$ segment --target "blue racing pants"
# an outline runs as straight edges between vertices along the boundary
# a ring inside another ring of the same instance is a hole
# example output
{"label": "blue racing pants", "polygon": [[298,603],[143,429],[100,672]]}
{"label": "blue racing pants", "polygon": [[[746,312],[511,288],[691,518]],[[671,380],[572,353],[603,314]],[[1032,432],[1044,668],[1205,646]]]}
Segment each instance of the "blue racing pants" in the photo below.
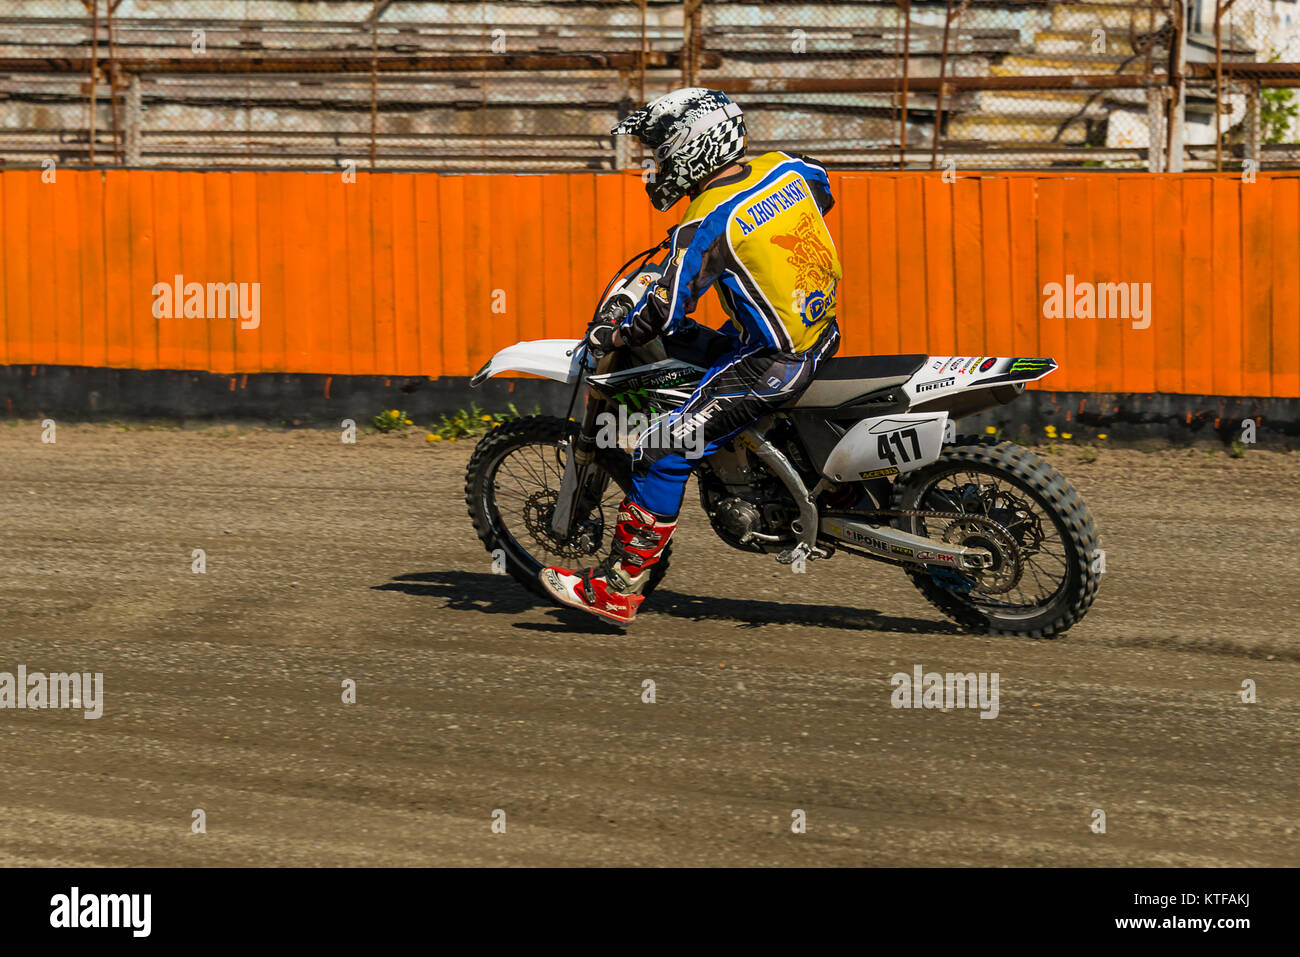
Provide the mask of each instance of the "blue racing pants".
{"label": "blue racing pants", "polygon": [[820,362],[834,355],[839,345],[839,330],[833,320],[812,348],[796,355],[771,348],[735,348],[713,363],[690,398],[670,414],[659,418],[641,437],[633,453],[632,501],[661,519],[670,519],[679,514],[691,469],[705,457],[766,414],[798,397],[813,380]]}

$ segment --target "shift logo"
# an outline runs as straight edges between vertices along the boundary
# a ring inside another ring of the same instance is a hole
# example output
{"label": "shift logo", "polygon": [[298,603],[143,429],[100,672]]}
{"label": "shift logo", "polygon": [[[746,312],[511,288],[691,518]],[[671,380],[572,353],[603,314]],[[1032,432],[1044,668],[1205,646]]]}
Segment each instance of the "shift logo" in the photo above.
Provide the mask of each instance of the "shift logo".
{"label": "shift logo", "polygon": [[64,929],[93,928],[130,928],[134,937],[149,937],[151,930],[151,894],[82,894],[77,886],[73,886],[69,894],[56,894],[51,899],[50,927]]}

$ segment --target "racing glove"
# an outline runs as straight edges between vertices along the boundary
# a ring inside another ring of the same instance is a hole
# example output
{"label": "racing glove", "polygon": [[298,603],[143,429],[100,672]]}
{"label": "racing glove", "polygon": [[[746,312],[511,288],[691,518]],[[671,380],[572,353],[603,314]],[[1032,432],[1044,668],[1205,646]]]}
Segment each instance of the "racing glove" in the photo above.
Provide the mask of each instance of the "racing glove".
{"label": "racing glove", "polygon": [[611,323],[599,321],[594,322],[588,327],[584,342],[589,353],[596,358],[600,358],[606,355],[614,349],[613,339],[616,326]]}
{"label": "racing glove", "polygon": [[584,340],[589,352],[598,358],[607,354],[614,349],[614,334],[618,326],[634,307],[632,299],[624,293],[615,293],[602,307],[597,317],[589,326]]}

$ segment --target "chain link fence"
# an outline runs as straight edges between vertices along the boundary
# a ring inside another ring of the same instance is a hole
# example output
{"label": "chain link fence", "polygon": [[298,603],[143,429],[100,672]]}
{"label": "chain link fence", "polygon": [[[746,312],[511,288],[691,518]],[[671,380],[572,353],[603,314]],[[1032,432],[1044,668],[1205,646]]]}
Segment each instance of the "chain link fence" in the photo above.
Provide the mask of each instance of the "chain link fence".
{"label": "chain link fence", "polygon": [[[1264,165],[1294,165],[1300,154],[1285,145],[1300,139],[1292,90],[1273,84],[1300,80],[1300,3],[1262,0],[1196,0],[1188,5],[1162,0],[948,0],[871,3],[799,3],[774,6],[712,0],[705,5],[705,47],[723,55],[718,67],[702,71],[702,81],[744,94],[746,107],[758,110],[752,128],[756,142],[774,146],[795,144],[838,165],[869,168],[1202,168],[1253,159]],[[1170,127],[1183,148],[1169,157]]]}
{"label": "chain link fence", "polygon": [[0,17],[0,74],[9,109],[0,126],[0,157],[11,165],[50,157],[61,163],[220,168],[263,167],[322,169],[353,163],[387,169],[536,170],[610,167],[615,159],[609,127],[640,93],[642,72],[676,58],[682,44],[680,3],[580,2],[435,3],[399,0],[8,0]]}
{"label": "chain link fence", "polygon": [[[766,141],[807,143],[809,152],[853,166],[935,167],[950,161],[961,166],[1044,166],[1109,161],[1144,162],[1136,143],[1111,141],[1108,121],[1115,113],[1145,113],[1147,93],[1137,82],[1169,55],[1163,33],[1168,11],[1150,3],[1054,2],[823,3],[783,7],[782,21],[759,29],[745,22],[757,11],[751,5],[712,3],[710,34],[718,48],[730,51],[716,76],[787,77],[787,91],[765,95],[757,134]],[[1081,80],[1131,79],[1133,87],[1091,86]],[[837,85],[872,87],[857,93],[812,90]]]}
{"label": "chain link fence", "polygon": [[632,106],[684,83],[728,90],[747,110],[753,151],[791,148],[845,168],[1220,168],[1296,166],[1300,161],[1294,85],[1300,86],[1300,0],[897,0],[773,3],[732,0],[519,0],[496,3],[410,0],[7,0],[0,14],[0,159],[7,166],[73,165],[211,168],[396,169],[544,171],[632,167],[646,159],[633,145],[615,141],[607,131]]}

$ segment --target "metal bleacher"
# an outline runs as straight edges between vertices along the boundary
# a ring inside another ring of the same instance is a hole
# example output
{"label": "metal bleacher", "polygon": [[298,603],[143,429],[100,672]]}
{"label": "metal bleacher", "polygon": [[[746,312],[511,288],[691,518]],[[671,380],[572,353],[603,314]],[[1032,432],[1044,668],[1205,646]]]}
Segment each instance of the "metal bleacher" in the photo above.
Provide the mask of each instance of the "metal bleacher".
{"label": "metal bleacher", "polygon": [[[379,169],[548,171],[632,166],[644,159],[607,133],[614,120],[634,103],[687,82],[727,89],[747,107],[752,149],[797,148],[841,167],[931,166],[940,154],[964,167],[1142,165],[1151,87],[1169,59],[1169,3],[1146,0],[950,0],[760,3],[749,0],[445,0],[5,0],[0,19],[0,164],[117,164],[166,167],[335,169],[350,162]],[[1253,63],[1264,53],[1256,16],[1242,32],[1230,22],[1225,55]],[[1201,85],[1188,91],[1189,110],[1212,113],[1202,62]],[[1237,116],[1246,101],[1238,89],[1226,102]]]}

